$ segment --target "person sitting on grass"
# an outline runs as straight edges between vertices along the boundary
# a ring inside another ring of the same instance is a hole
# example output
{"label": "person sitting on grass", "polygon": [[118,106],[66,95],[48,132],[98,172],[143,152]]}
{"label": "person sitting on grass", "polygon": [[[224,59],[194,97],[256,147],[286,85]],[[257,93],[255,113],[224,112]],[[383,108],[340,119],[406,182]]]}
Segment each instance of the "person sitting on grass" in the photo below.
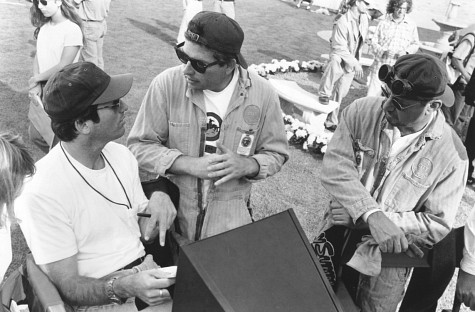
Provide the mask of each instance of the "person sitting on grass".
{"label": "person sitting on grass", "polygon": [[0,248],[1,252],[0,263],[0,284],[3,279],[4,275],[8,268],[12,259],[12,249],[10,229],[11,222],[15,217],[13,209],[13,203],[15,198],[20,194],[22,187],[24,178],[33,175],[35,170],[34,162],[28,151],[22,141],[19,135],[15,135],[9,132],[2,132],[0,135]]}
{"label": "person sitting on grass", "polygon": [[[145,196],[139,180],[137,161],[125,146],[112,142],[125,134],[125,113],[129,107],[120,99],[128,93],[132,85],[132,76],[128,74],[110,76],[91,62],[78,62],[65,67],[50,78],[44,89],[45,110],[51,118],[53,131],[60,141],[49,153],[36,163],[37,173],[25,183],[23,193],[15,202],[15,211],[20,221],[20,226],[35,261],[56,286],[65,302],[77,309],[89,310],[106,309],[113,311],[137,311],[133,298],[138,298],[150,306],[147,311],[171,311],[171,300],[169,292],[166,288],[174,284],[174,279],[164,278],[149,254],[146,258],[141,236],[146,241],[154,240],[157,234],[163,247],[168,223],[173,221],[174,211],[167,214],[171,220],[163,219],[158,195],[149,201]],[[138,217],[137,213],[150,213],[150,218]]]}

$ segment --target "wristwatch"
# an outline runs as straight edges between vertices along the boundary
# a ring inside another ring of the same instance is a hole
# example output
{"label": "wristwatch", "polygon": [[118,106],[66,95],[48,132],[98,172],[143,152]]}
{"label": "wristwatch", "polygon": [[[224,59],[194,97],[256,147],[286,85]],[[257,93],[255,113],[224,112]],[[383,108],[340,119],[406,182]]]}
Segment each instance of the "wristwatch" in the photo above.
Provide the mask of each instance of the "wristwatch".
{"label": "wristwatch", "polygon": [[109,301],[112,303],[120,305],[124,303],[125,301],[125,299],[120,299],[122,298],[118,297],[114,291],[113,285],[115,281],[118,277],[113,277],[107,282],[106,287],[106,291]]}

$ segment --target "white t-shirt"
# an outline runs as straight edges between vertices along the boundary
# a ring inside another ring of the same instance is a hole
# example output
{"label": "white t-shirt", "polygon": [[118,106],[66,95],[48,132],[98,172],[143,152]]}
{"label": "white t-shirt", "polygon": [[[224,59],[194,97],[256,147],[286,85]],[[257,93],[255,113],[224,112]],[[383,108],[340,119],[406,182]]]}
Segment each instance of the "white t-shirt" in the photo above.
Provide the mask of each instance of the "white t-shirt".
{"label": "white t-shirt", "polygon": [[[59,63],[64,47],[75,46],[83,47],[83,36],[80,27],[76,24],[67,19],[64,21],[55,25],[50,22],[47,23],[40,28],[37,41],[37,56],[39,68],[39,72],[42,73]],[[77,62],[80,53],[78,52],[73,62]]]}
{"label": "white t-shirt", "polygon": [[2,214],[1,218],[5,219],[5,223],[0,229],[0,284],[11,262],[12,258],[12,248],[11,241],[10,224],[10,220],[6,216],[6,207],[3,207],[3,214],[0,209],[0,214]]}
{"label": "white t-shirt", "polygon": [[[123,267],[145,254],[140,238],[140,231],[136,214],[144,210],[148,202],[142,190],[139,178],[137,161],[125,146],[111,142],[104,147],[103,153],[111,166],[106,162],[105,168],[98,170],[88,169],[68,155],[70,160],[84,178],[82,178],[67,159],[60,145],[56,145],[49,153],[36,164],[36,174],[26,182],[22,193],[15,203],[15,211],[26,240],[37,264],[45,264],[61,260],[77,254],[79,275],[100,278]],[[132,205],[132,210],[110,202],[93,190],[92,187],[113,201],[128,205],[127,195]],[[125,192],[120,185],[119,180],[123,185]],[[114,175],[113,168],[119,179]]]}
{"label": "white t-shirt", "polygon": [[[226,88],[219,92],[216,92],[208,90],[203,90],[204,98],[207,114],[207,126],[205,148],[205,154],[212,154],[216,153],[216,143],[219,138],[223,119],[227,111],[232,96],[237,84],[239,75],[238,69],[236,68],[232,79]],[[203,185],[204,203],[207,203],[207,193],[211,184],[211,180],[204,180]]]}

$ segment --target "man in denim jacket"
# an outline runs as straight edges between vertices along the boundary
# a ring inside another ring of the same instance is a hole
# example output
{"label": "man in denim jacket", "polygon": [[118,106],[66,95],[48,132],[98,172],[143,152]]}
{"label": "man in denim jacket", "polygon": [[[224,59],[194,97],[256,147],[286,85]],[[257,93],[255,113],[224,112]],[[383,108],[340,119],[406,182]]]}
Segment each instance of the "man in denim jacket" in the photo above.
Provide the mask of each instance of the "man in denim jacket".
{"label": "man in denim jacket", "polygon": [[[343,111],[341,123],[331,141],[323,161],[322,184],[334,196],[325,218],[329,225],[357,226],[368,228],[383,253],[399,253],[408,251],[407,234],[424,235],[433,245],[446,236],[452,227],[464,189],[467,171],[467,155],[460,139],[447,123],[440,109],[442,105],[453,105],[453,94],[447,86],[447,74],[443,63],[429,55],[414,54],[400,57],[394,67],[386,66],[380,70],[380,78],[385,82],[384,87],[387,98],[369,97],[357,100]],[[404,293],[404,286],[410,272],[410,268],[382,268],[380,275],[372,277],[360,274],[357,296],[357,302],[364,311],[395,311]]]}
{"label": "man in denim jacket", "polygon": [[[189,22],[185,42],[176,47],[177,57],[185,64],[171,68],[158,75],[152,82],[140,108],[134,125],[130,133],[127,144],[138,160],[142,180],[154,179],[158,176],[166,176],[179,187],[180,201],[177,216],[180,233],[191,242],[236,228],[252,221],[248,206],[252,182],[274,175],[288,159],[288,148],[278,96],[266,80],[246,70],[247,65],[240,52],[244,34],[237,22],[223,14],[212,12],[200,12]],[[173,207],[164,204],[163,217],[172,222]]]}

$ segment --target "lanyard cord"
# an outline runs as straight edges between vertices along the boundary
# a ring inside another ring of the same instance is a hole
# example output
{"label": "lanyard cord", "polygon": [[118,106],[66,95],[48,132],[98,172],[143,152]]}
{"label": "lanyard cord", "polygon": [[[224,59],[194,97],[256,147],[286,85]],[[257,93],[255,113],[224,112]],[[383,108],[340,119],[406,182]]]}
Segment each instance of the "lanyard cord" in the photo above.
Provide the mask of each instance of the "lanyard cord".
{"label": "lanyard cord", "polygon": [[101,155],[105,160],[112,170],[120,185],[127,199],[129,205],[128,206],[125,204],[116,202],[110,199],[104,195],[90,184],[85,178],[73,164],[67,155],[61,143],[60,142],[60,146],[66,158],[70,164],[84,181],[86,184],[98,194],[108,201],[112,203],[117,205],[124,206],[128,209],[131,209],[131,203],[126,191],[121,181],[113,168],[108,160],[102,152],[101,151]]}

